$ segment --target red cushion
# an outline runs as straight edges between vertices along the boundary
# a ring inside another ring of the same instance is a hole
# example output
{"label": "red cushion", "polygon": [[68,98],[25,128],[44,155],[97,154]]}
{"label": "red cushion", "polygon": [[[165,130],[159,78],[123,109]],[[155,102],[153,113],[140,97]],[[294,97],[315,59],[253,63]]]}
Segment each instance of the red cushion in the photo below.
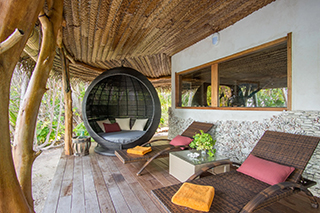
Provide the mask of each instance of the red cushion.
{"label": "red cushion", "polygon": [[170,144],[174,146],[187,146],[194,140],[191,138],[179,135],[176,136],[176,137],[171,140]]}
{"label": "red cushion", "polygon": [[119,127],[118,123],[109,124],[103,123],[105,130],[106,133],[111,132],[116,132],[121,131],[120,127]]}
{"label": "red cushion", "polygon": [[294,167],[285,166],[280,164],[269,161],[262,159],[250,154],[246,160],[244,162],[237,170],[239,172],[243,173],[252,177],[259,180],[269,184],[272,185],[279,183],[284,182],[294,170]]}

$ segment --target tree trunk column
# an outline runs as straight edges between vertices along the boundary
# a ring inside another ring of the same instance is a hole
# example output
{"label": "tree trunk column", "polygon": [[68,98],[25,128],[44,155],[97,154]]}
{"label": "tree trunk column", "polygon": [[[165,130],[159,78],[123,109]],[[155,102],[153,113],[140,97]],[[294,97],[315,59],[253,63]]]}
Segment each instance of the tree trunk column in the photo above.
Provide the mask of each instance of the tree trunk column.
{"label": "tree trunk column", "polygon": [[72,126],[73,121],[72,102],[72,97],[71,99],[72,93],[70,83],[69,62],[66,58],[64,53],[64,49],[60,47],[60,55],[62,66],[62,74],[64,93],[65,113],[65,139],[64,137],[65,145],[65,155],[71,155],[73,154],[72,147],[72,134],[73,124]]}

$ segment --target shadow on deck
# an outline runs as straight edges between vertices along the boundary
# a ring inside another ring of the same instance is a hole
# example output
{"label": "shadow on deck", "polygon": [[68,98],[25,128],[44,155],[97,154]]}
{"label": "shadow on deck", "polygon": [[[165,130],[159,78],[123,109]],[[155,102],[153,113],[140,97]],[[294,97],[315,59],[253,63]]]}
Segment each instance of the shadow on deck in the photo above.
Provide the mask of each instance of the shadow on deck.
{"label": "shadow on deck", "polygon": [[[131,212],[135,213],[140,212],[148,212],[152,213],[165,212],[162,208],[151,196],[150,190],[178,183],[180,182],[168,173],[169,159],[165,158],[157,159],[147,167],[142,176],[135,175],[144,162],[137,162],[129,164],[122,164],[117,157],[110,157],[98,155],[93,151],[92,147],[89,155],[84,157],[66,156],[62,153],[46,202],[43,213],[62,212],[60,213],[75,212],[80,213],[85,212],[89,213],[102,212],[122,212],[126,213]],[[297,194],[257,212],[261,213],[280,212],[288,212],[292,213],[305,212],[320,212],[320,210],[311,208],[308,198],[301,194]]]}

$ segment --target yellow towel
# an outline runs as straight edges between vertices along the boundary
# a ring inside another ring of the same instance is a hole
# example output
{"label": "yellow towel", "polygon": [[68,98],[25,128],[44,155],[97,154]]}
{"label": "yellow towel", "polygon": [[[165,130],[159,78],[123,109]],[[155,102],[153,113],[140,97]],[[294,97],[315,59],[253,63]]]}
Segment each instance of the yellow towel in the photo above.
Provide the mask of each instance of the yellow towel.
{"label": "yellow towel", "polygon": [[143,155],[147,153],[152,151],[152,149],[153,148],[149,147],[136,146],[136,147],[128,149],[127,152],[128,153],[132,154]]}
{"label": "yellow towel", "polygon": [[196,210],[208,212],[211,206],[214,197],[215,191],[214,187],[210,186],[206,186],[193,184],[185,182],[175,194],[172,198],[171,201],[175,204],[191,208]]}

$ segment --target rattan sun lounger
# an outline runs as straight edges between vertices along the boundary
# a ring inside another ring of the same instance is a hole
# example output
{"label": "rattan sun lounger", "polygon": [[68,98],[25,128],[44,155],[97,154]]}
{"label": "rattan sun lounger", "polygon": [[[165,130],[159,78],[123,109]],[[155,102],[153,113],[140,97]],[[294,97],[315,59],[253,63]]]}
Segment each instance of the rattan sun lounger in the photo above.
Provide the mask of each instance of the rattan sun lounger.
{"label": "rattan sun lounger", "polygon": [[[212,185],[215,189],[215,195],[211,206],[210,211],[219,213],[228,212],[251,212],[255,210],[263,208],[277,201],[294,193],[302,191],[307,194],[311,202],[312,207],[318,208],[319,204],[315,198],[307,188],[317,183],[303,179],[301,175],[319,142],[319,138],[278,132],[267,131],[259,141],[251,153],[258,157],[284,165],[291,166],[296,168],[286,181],[272,186],[266,183],[234,170],[229,172],[210,176],[198,179],[194,179],[200,174],[200,172],[189,178],[188,182],[203,185]],[[176,213],[181,212],[185,213],[190,212],[200,212],[189,208],[176,205],[171,202],[171,199],[183,183],[152,190],[152,194],[167,211]],[[212,168],[213,165],[202,170]]]}
{"label": "rattan sun lounger", "polygon": [[[173,146],[168,143],[169,144],[163,145],[152,146],[152,152],[148,153],[144,155],[139,155],[131,154],[127,153],[127,150],[119,150],[115,151],[115,154],[124,164],[139,161],[147,161],[140,170],[137,174],[138,175],[142,174],[141,173],[152,160],[159,157],[167,157],[171,151],[176,151],[180,150],[181,146]],[[208,132],[213,126],[213,124],[209,123],[197,122],[195,121],[180,135],[191,138],[196,134],[200,132],[199,130],[203,130],[204,132]],[[165,140],[169,142],[171,140],[165,139],[156,139],[158,140],[153,140],[146,143],[140,146],[147,146],[152,145],[152,143],[162,140]],[[184,147],[187,148],[189,147]]]}

